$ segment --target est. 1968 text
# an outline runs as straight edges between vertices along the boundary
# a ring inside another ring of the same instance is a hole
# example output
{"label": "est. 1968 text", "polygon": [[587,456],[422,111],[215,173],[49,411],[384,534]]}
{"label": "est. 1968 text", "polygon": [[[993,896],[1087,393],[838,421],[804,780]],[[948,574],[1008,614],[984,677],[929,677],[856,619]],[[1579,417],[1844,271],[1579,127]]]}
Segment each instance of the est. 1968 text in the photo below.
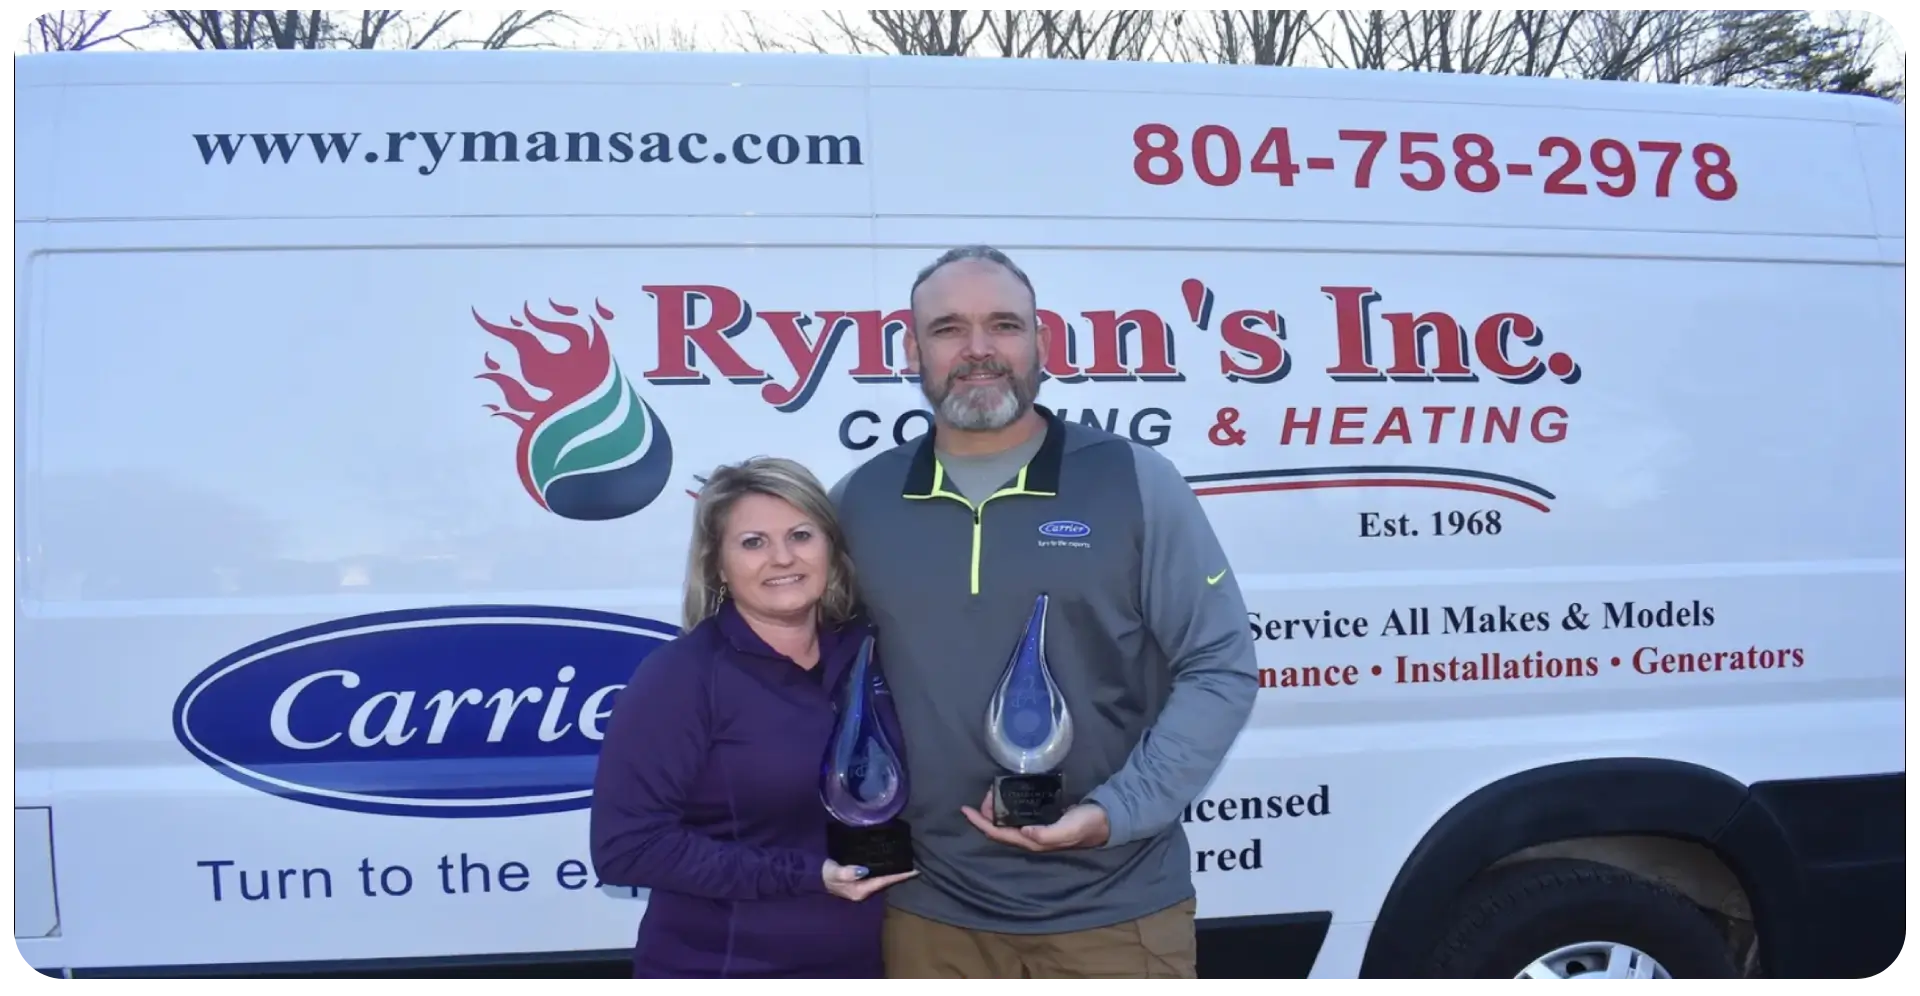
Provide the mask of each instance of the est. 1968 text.
{"label": "est. 1968 text", "polygon": [[1504,529],[1501,512],[1496,509],[1466,511],[1461,510],[1435,511],[1423,515],[1386,513],[1375,511],[1359,512],[1359,538],[1414,537],[1424,535],[1444,538],[1459,536],[1498,536]]}

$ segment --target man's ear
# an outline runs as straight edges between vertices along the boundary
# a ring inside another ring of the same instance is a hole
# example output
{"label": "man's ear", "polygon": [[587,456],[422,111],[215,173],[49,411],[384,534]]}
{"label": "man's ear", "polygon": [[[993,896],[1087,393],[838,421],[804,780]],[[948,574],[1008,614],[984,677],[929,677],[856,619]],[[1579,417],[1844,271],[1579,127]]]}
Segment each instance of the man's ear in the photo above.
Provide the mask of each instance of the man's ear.
{"label": "man's ear", "polygon": [[917,334],[910,320],[903,336],[903,342],[908,372],[917,375],[920,370],[920,360]]}
{"label": "man's ear", "polygon": [[1053,331],[1051,327],[1040,318],[1036,309],[1034,319],[1035,335],[1042,369],[1045,368],[1052,355],[1051,346]]}

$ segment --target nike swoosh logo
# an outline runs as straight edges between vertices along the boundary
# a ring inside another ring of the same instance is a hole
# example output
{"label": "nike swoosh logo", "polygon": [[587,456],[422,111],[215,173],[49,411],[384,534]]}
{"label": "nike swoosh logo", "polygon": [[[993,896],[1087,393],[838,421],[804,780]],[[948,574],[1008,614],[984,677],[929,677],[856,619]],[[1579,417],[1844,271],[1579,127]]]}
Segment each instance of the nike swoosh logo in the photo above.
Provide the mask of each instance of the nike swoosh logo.
{"label": "nike swoosh logo", "polygon": [[1207,578],[1207,583],[1210,585],[1216,585],[1226,574],[1228,570],[1224,569],[1220,572]]}

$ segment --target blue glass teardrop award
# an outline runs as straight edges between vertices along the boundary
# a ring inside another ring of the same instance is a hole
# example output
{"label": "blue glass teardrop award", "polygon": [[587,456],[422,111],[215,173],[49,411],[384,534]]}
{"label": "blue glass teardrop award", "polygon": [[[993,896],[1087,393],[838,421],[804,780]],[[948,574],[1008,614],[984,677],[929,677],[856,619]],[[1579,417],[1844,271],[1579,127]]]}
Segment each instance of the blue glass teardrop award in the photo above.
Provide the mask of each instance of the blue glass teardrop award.
{"label": "blue glass teardrop award", "polygon": [[1048,595],[1039,594],[1024,630],[1011,655],[989,705],[986,718],[986,742],[992,758],[1009,773],[995,777],[991,786],[995,824],[1010,827],[1051,824],[1063,813],[1063,777],[1056,769],[1068,755],[1073,739],[1073,723],[1065,700],[1048,666],[1045,649]]}
{"label": "blue glass teardrop award", "polygon": [[915,862],[908,825],[898,818],[908,799],[909,783],[901,747],[893,743],[881,718],[882,700],[889,695],[881,669],[874,662],[874,636],[865,635],[837,694],[837,716],[822,766],[819,796],[828,814],[828,854],[837,864],[867,867],[871,878],[911,871]]}

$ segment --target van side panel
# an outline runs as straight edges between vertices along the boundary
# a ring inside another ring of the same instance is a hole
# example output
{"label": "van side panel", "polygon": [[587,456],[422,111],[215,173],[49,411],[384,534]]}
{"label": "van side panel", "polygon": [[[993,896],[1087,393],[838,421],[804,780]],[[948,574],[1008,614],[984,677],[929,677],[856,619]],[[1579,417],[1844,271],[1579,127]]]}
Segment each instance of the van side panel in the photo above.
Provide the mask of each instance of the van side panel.
{"label": "van side panel", "polygon": [[[1241,572],[1268,687],[1233,761],[1191,812],[1196,866],[1209,916],[1275,912],[1261,877],[1277,869],[1291,907],[1362,920],[1447,798],[1548,758],[1605,753],[1685,758],[1744,781],[1899,768],[1899,715],[1875,703],[1899,695],[1897,635],[1846,622],[1899,613],[1892,466],[1822,441],[1871,437],[1893,418],[1893,366],[1831,372],[1747,362],[1739,380],[1700,375],[1734,361],[1712,337],[1659,334],[1671,315],[1710,315],[1757,357],[1789,351],[1795,331],[1871,300],[1870,269],[1589,260],[1574,280],[1547,261],[1501,260],[1499,285],[1480,289],[1481,260],[1394,255],[1187,255],[1172,267],[1156,252],[1026,249],[1021,259],[1074,329],[1082,364],[1099,363],[1101,314],[1140,308],[1144,324],[1182,320],[1181,280],[1199,279],[1229,315],[1251,302],[1287,315],[1294,368],[1310,374],[1335,363],[1333,306],[1312,289],[1347,283],[1380,289],[1382,313],[1528,314],[1581,362],[1582,381],[1421,392],[1418,405],[1312,380],[1288,393],[1215,380],[1223,349],[1176,351],[1184,381],[1048,384],[1044,403],[1180,453]],[[263,636],[378,607],[549,602],[672,619],[692,476],[731,453],[750,418],[760,451],[804,454],[824,477],[837,476],[916,407],[908,384],[859,384],[857,334],[794,412],[768,402],[800,394],[774,331],[789,316],[874,308],[870,271],[907,282],[921,252],[853,245],[831,249],[277,249],[57,255],[47,273],[64,332],[43,337],[42,488],[31,651],[63,660],[61,687],[113,688],[116,701],[169,703],[207,665]],[[61,768],[65,909],[112,944],[93,956],[217,961],[242,931],[253,956],[315,961],[344,946],[377,956],[446,953],[430,932],[398,931],[354,885],[371,855],[436,882],[442,855],[545,869],[543,886],[578,849],[561,816],[454,825],[312,807],[264,838],[257,821],[291,804],[239,786],[184,752],[163,768],[144,760],[177,752],[169,711],[114,710],[111,729],[79,722],[85,698],[24,721],[20,760]],[[530,368],[492,328],[565,322],[564,308],[594,309],[618,364],[684,460],[644,530],[566,521],[536,505],[514,467],[515,427],[488,410],[504,393],[481,373]],[[623,944],[632,904],[586,902],[579,913],[532,926],[509,914],[515,894],[422,895],[461,925],[459,946],[531,950]],[[707,361],[747,382],[675,385],[656,295],[673,317],[693,286],[732,315],[753,304],[756,322]],[[1369,480],[1352,450],[1386,434],[1397,409],[1420,430],[1390,445],[1401,463],[1499,475],[1499,479],[1405,471],[1449,487],[1261,489],[1285,481]],[[231,914],[243,869],[299,869],[298,900]],[[305,738],[349,732],[361,699],[316,704]],[[192,339],[89,335],[194,314]],[[267,731],[275,687],[234,699],[259,711],[207,720]],[[360,291],[300,309],[278,303],[291,281]],[[1242,445],[1205,445],[1222,407],[1238,408]],[[417,702],[464,687],[459,660],[416,688]],[[125,825],[142,825],[155,848],[137,854],[120,843]],[[211,312],[197,302],[211,286],[229,287]],[[1419,536],[1379,535],[1403,515]],[[125,295],[87,295],[93,285],[138,288]],[[552,676],[526,661],[528,687]],[[22,692],[62,698],[29,677]],[[169,889],[128,889],[157,875]]]}

